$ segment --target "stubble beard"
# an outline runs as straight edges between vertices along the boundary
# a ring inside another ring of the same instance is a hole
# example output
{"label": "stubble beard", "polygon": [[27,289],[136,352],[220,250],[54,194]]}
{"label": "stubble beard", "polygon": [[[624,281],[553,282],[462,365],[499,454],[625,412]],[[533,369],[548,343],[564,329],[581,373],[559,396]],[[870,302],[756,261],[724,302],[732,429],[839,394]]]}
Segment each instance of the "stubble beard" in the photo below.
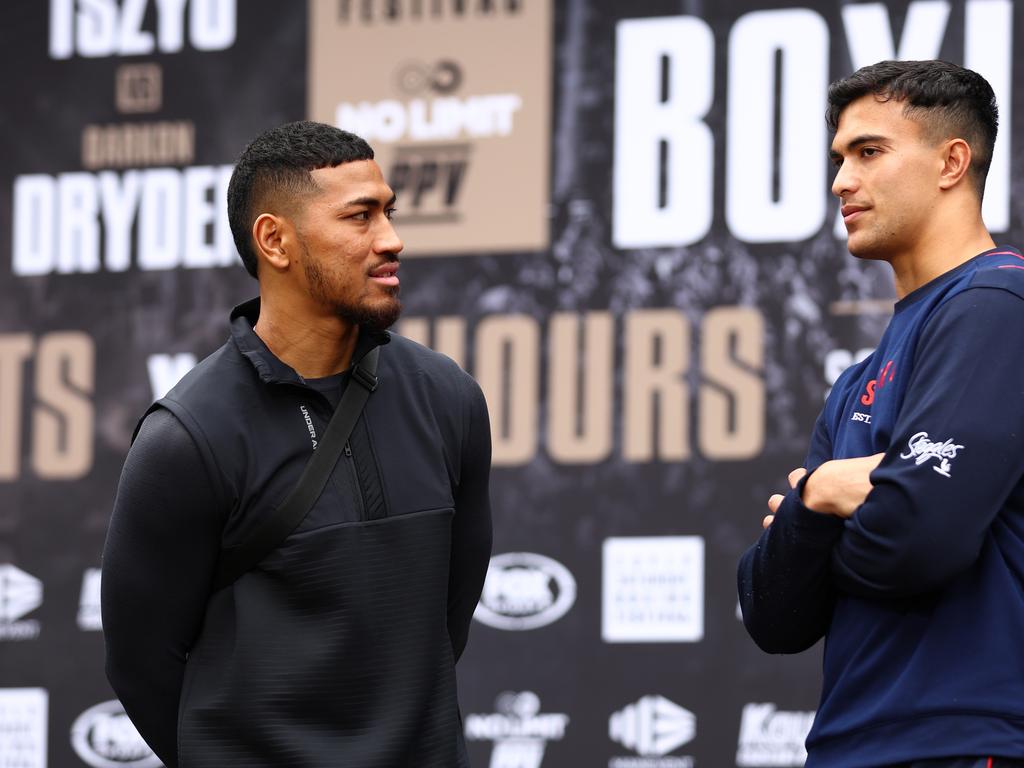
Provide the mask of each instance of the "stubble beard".
{"label": "stubble beard", "polygon": [[401,315],[402,305],[398,297],[400,289],[398,286],[380,286],[387,295],[375,301],[368,300],[360,302],[347,301],[332,294],[327,280],[320,267],[307,257],[303,261],[303,267],[312,297],[328,307],[341,319],[352,324],[373,331],[382,331],[393,325]]}
{"label": "stubble beard", "polygon": [[894,234],[887,237],[882,233],[876,230],[869,232],[862,232],[859,241],[852,247],[848,235],[848,252],[856,258],[866,261],[889,261],[895,239]]}

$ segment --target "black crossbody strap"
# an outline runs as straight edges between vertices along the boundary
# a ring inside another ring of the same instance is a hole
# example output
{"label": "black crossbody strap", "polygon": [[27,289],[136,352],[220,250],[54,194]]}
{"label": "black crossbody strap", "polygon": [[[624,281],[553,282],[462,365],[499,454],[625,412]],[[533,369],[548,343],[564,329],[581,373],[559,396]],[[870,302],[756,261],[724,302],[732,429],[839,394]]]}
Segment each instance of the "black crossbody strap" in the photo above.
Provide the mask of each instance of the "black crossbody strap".
{"label": "black crossbody strap", "polygon": [[213,586],[214,592],[231,584],[254,567],[283,542],[298,525],[321,494],[330,476],[370,394],[378,386],[376,373],[380,347],[375,347],[352,368],[350,381],[318,445],[307,463],[299,480],[283,503],[254,530],[243,543],[221,551]]}

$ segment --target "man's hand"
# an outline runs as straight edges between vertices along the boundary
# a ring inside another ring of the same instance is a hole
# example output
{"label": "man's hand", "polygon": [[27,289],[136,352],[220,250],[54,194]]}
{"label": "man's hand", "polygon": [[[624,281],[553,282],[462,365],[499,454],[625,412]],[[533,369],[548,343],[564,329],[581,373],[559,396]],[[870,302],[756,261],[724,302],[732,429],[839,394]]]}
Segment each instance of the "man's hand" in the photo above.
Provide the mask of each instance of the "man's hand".
{"label": "man's hand", "polygon": [[870,473],[877,467],[884,454],[878,453],[871,456],[829,461],[821,465],[809,478],[803,489],[803,504],[815,512],[849,518],[865,500],[872,487],[869,477]]}
{"label": "man's hand", "polygon": [[[763,518],[762,523],[762,528],[767,529],[774,520],[774,516],[778,509],[784,498],[783,494],[773,494],[768,501],[768,506],[771,513]],[[797,484],[806,473],[806,469],[801,467],[791,471],[788,476],[788,481],[791,488],[795,488]]]}
{"label": "man's hand", "polygon": [[[821,465],[810,477],[803,489],[803,502],[812,511],[847,518],[863,503],[872,487],[868,476],[879,464],[885,453],[878,453],[871,456],[829,461]],[[763,518],[762,527],[766,529],[772,524],[775,514],[784,498],[783,494],[773,494],[767,502],[771,513]],[[795,488],[798,482],[807,474],[805,468],[797,468],[789,473],[788,480],[791,488]]]}

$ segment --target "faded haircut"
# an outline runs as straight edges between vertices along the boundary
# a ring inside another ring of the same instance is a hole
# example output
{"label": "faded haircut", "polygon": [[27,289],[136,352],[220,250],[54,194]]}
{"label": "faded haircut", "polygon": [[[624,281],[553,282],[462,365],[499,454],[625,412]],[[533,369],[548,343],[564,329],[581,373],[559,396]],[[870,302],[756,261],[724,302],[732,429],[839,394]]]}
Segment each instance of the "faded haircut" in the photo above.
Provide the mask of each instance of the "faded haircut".
{"label": "faded haircut", "polygon": [[895,100],[904,103],[904,115],[919,122],[933,141],[940,141],[949,138],[962,138],[971,148],[970,177],[980,200],[983,196],[986,178],[990,166],[998,128],[998,110],[993,89],[982,76],[971,70],[941,60],[905,61],[888,60],[861,68],[850,76],[832,83],[829,88],[826,118],[829,128],[835,133],[842,112],[849,104],[864,96],[872,94],[881,101]]}
{"label": "faded haircut", "polygon": [[252,227],[255,220],[269,206],[290,206],[319,190],[309,172],[358,160],[373,160],[373,149],[360,137],[326,124],[309,121],[296,121],[268,130],[253,140],[241,154],[230,179],[227,192],[228,219],[235,244],[246,270],[255,278],[258,270],[258,261],[252,242]]}

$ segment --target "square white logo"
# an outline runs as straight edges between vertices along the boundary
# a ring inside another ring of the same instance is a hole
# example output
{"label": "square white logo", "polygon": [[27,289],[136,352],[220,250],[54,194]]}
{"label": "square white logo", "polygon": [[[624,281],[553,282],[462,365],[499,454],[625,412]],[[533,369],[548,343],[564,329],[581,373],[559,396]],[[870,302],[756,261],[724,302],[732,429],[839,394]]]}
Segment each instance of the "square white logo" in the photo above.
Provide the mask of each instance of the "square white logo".
{"label": "square white logo", "polygon": [[102,629],[100,597],[101,593],[101,570],[97,568],[89,568],[84,572],[83,577],[77,621],[79,628],[84,631],[97,631]]}
{"label": "square white logo", "polygon": [[619,537],[606,539],[603,546],[602,638],[606,642],[697,642],[704,637],[704,538],[697,536],[675,536],[671,537]]}
{"label": "square white logo", "polygon": [[47,758],[48,691],[41,688],[9,688],[0,690],[0,768],[47,768]]}

